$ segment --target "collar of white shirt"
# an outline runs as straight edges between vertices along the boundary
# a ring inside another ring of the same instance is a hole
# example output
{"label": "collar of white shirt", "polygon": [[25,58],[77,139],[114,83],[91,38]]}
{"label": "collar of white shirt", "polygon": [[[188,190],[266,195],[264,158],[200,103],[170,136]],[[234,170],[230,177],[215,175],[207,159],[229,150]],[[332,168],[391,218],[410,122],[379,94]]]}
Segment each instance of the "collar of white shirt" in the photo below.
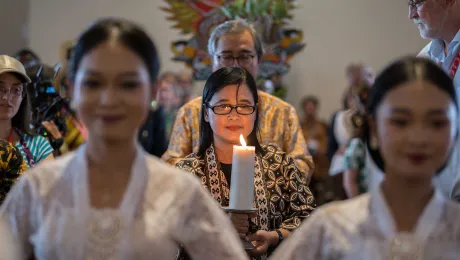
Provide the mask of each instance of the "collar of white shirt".
{"label": "collar of white shirt", "polygon": [[458,49],[457,46],[460,42],[460,29],[455,36],[452,42],[449,44],[448,49],[448,54],[446,55],[444,51],[444,41],[437,39],[433,40],[431,43],[429,51],[429,55],[432,59],[436,59],[436,61],[445,63],[446,58],[450,57],[453,53],[454,55]]}
{"label": "collar of white shirt", "polygon": [[[434,194],[424,209],[418,220],[414,230],[412,234],[422,241],[425,241],[437,226],[440,220],[445,199],[436,189]],[[398,234],[393,216],[383,195],[380,185],[371,191],[371,209],[377,222],[378,227],[387,239],[393,239]]]}

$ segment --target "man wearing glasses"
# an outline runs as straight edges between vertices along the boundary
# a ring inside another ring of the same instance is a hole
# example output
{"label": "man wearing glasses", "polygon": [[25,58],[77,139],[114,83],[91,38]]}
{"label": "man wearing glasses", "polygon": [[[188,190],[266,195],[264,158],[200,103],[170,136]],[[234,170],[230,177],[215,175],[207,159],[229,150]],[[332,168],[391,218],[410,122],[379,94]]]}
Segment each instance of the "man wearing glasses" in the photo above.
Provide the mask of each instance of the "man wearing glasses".
{"label": "man wearing glasses", "polygon": [[[441,66],[450,76],[453,80],[458,92],[460,98],[460,72],[457,71],[460,64],[460,0],[409,0],[409,17],[418,27],[422,38],[433,40],[420,52],[419,56],[429,58]],[[435,180],[437,185],[447,197],[460,202],[460,138],[458,138],[454,151],[448,164],[441,174]]]}
{"label": "man wearing glasses", "polygon": [[409,0],[409,17],[418,27],[422,38],[433,40],[422,50],[422,52],[418,55],[427,57],[434,61],[444,68],[454,80],[455,87],[460,87],[460,73],[456,73],[460,60],[460,1],[456,0]]}
{"label": "man wearing glasses", "polygon": [[[263,91],[259,91],[259,107],[260,119],[259,124],[261,144],[272,144],[277,146],[283,151],[289,154],[295,161],[298,168],[309,179],[314,167],[312,158],[308,152],[306,143],[302,133],[296,111],[291,105]],[[219,25],[212,34],[208,42],[208,51],[212,57],[213,71],[223,67],[238,66],[246,68],[256,79],[259,67],[259,61],[263,54],[262,43],[252,26],[242,20],[232,20]],[[173,165],[192,152],[197,153],[199,144],[199,119],[201,103],[201,96],[185,104],[178,112],[172,133],[168,149],[162,158]]]}

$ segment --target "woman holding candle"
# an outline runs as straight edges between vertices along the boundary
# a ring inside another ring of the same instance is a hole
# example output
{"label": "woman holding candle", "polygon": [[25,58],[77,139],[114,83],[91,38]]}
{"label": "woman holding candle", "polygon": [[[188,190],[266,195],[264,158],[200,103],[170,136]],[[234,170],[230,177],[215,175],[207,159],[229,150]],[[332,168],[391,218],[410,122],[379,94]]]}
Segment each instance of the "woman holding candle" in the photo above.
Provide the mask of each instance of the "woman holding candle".
{"label": "woman holding candle", "polygon": [[459,110],[456,92],[449,76],[435,64],[428,60],[408,57],[395,62],[382,72],[371,89],[368,103],[369,121],[371,136],[377,140],[378,147],[369,147],[371,157],[385,173],[383,182],[370,192],[344,202],[336,202],[318,209],[288,241],[280,247],[272,258],[276,260],[363,259],[459,259],[460,251],[460,205],[445,199],[438,190],[434,188],[433,177],[444,168],[457,138],[459,129]]}
{"label": "woman holding candle", "polygon": [[[302,220],[309,216],[314,207],[314,199],[306,183],[304,176],[300,173],[292,159],[272,145],[262,147],[259,143],[257,134],[259,115],[257,109],[258,98],[256,84],[253,78],[245,69],[238,67],[220,68],[213,73],[206,83],[203,93],[200,128],[200,145],[197,153],[189,155],[176,165],[180,168],[189,171],[201,178],[202,184],[210,191],[212,196],[224,207],[228,207],[230,200],[230,192],[232,168],[234,146],[240,146],[240,134],[255,150],[254,169],[248,173],[253,175],[254,206],[257,210],[257,216],[249,220],[247,214],[231,214],[231,218],[237,231],[249,241],[253,243],[256,248],[248,253],[255,257],[265,258],[269,248],[275,247],[301,224]],[[248,232],[252,234],[246,237]]]}
{"label": "woman holding candle", "polygon": [[[51,162],[39,165],[23,176],[9,193],[0,210],[0,257],[4,260],[6,254],[18,257],[13,259],[69,259],[175,259],[179,246],[183,245],[194,259],[221,259],[230,260],[247,258],[228,219],[197,180],[145,153],[137,142],[137,134],[150,106],[151,87],[156,80],[159,68],[159,57],[154,44],[143,29],[128,21],[113,18],[100,20],[88,28],[78,39],[70,66],[70,80],[77,113],[88,130],[88,142],[76,151]],[[9,243],[2,243],[5,236]]]}

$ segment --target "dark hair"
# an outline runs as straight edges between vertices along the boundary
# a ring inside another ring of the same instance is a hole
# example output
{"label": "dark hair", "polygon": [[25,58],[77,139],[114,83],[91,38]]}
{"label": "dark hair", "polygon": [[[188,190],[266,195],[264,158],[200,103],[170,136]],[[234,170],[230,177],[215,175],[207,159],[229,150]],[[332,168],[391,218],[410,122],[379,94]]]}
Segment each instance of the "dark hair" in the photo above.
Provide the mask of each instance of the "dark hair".
{"label": "dark hair", "polygon": [[[213,141],[213,131],[209,123],[205,121],[205,115],[206,105],[218,91],[229,85],[236,85],[240,86],[245,83],[248,87],[253,97],[255,105],[257,106],[258,100],[257,86],[255,81],[251,74],[245,69],[238,67],[224,67],[214,72],[207,80],[203,91],[201,111],[200,122],[200,130],[199,147],[197,155],[199,156],[203,156],[208,148],[210,147]],[[258,139],[258,123],[259,114],[258,109],[255,110],[256,118],[255,118],[253,131],[249,134],[247,144],[255,147],[257,153],[264,153]]]}
{"label": "dark hair", "polygon": [[[457,111],[459,110],[455,88],[452,80],[441,68],[431,61],[425,58],[405,57],[394,62],[381,72],[370,91],[369,97],[367,101],[367,112],[375,118],[377,110],[382,101],[387,93],[405,83],[417,80],[421,80],[430,82],[441,90],[447,93],[451,98],[456,107]],[[384,172],[384,164],[383,159],[379,151],[369,146],[369,134],[367,134],[367,144],[371,157],[379,168]],[[439,173],[446,166],[444,166],[437,172]]]}
{"label": "dark hair", "polygon": [[313,103],[316,107],[319,106],[319,101],[317,97],[315,96],[309,95],[311,96],[307,96],[303,98],[301,102],[302,108],[303,109],[307,103]]}
{"label": "dark hair", "polygon": [[20,57],[22,56],[29,55],[31,56],[38,61],[40,61],[40,59],[32,50],[28,49],[22,49],[20,50],[13,56],[19,60]]}
{"label": "dark hair", "polygon": [[[105,18],[95,22],[80,35],[73,50],[69,68],[69,80],[74,81],[81,61],[86,54],[99,45],[114,37],[126,47],[136,54],[141,58],[148,70],[151,82],[156,82],[159,70],[159,58],[156,47],[152,40],[142,28],[130,21],[118,18]],[[115,31],[119,32],[116,34],[112,33]]]}

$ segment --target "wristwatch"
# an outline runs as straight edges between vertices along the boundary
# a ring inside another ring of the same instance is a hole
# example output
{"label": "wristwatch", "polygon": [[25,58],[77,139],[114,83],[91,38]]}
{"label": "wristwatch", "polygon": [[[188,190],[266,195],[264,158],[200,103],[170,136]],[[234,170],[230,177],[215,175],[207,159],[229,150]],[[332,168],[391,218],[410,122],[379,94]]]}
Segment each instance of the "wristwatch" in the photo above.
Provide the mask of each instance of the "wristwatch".
{"label": "wristwatch", "polygon": [[278,234],[279,242],[278,240],[278,245],[281,244],[281,243],[284,239],[284,237],[282,233],[279,229],[277,229],[274,231]]}

